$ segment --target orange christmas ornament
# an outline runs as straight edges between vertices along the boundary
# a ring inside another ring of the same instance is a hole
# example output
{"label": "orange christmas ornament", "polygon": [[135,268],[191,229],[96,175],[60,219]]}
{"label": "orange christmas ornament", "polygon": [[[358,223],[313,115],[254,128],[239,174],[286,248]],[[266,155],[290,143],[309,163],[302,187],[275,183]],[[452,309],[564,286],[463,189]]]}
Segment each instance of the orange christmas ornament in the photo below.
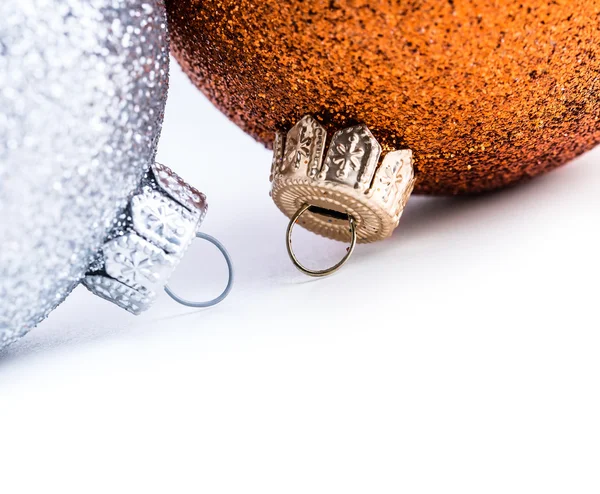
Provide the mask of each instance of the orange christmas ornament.
{"label": "orange christmas ornament", "polygon": [[212,2],[193,0],[166,0],[173,52],[194,83],[240,127],[270,148],[277,130],[288,129],[307,114],[315,115],[325,126],[335,130],[356,122],[365,123],[385,148],[412,148],[416,158],[417,192],[437,194],[480,192],[505,186],[565,163],[600,142],[600,0],[521,1],[517,0],[425,0],[404,2],[389,0],[223,0]]}
{"label": "orange christmas ornament", "polygon": [[[252,136],[271,148],[279,131],[272,176],[274,200],[286,214],[307,204],[305,226],[331,238],[347,238],[355,230],[359,242],[380,239],[394,227],[413,184],[417,193],[436,194],[480,193],[513,184],[559,166],[600,143],[600,0],[530,0],[410,0],[222,0],[211,2],[195,0],[166,0],[173,53],[191,79],[225,114]],[[393,188],[393,206],[380,208],[389,173]],[[321,191],[318,201],[309,203],[302,198],[315,197],[315,190]],[[363,224],[376,216],[383,221],[374,226]],[[340,226],[345,218],[354,220],[354,227]],[[335,133],[353,129],[345,138]],[[311,191],[297,192],[303,183]]]}

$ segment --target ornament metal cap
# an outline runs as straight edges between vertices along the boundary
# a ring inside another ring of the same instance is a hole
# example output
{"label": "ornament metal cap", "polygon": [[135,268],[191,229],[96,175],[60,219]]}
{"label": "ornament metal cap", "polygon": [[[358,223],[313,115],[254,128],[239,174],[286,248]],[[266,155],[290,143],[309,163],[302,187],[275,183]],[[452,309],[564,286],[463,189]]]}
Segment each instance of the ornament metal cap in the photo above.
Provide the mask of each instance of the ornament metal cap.
{"label": "ornament metal cap", "polygon": [[[83,283],[91,292],[137,315],[148,309],[156,297],[157,289],[163,287],[169,296],[182,305],[193,307],[210,307],[222,301],[231,290],[233,281],[233,267],[230,257],[225,248],[218,240],[198,230],[207,212],[206,196],[189,185],[163,164],[155,163],[146,176],[140,188],[130,201],[126,212],[122,215],[103,246],[98,258],[84,278]],[[203,302],[191,302],[176,295],[166,284],[168,279],[180,261],[194,238],[201,238],[214,244],[221,252],[226,260],[229,272],[228,282],[224,291],[215,299]]]}
{"label": "ornament metal cap", "polygon": [[[398,225],[402,213],[414,186],[413,152],[409,149],[397,150],[387,153],[381,161],[382,148],[367,127],[361,124],[337,131],[328,142],[326,129],[311,116],[305,116],[285,134],[281,133],[276,134],[270,179],[272,183],[271,196],[278,208],[291,219],[287,232],[287,248],[294,265],[306,274],[313,276],[325,276],[337,270],[348,260],[356,243],[374,242],[389,237]],[[311,270],[301,265],[292,250],[291,239],[292,228],[297,222],[310,231],[325,237],[351,243],[348,253],[340,262],[331,268],[320,271]]]}

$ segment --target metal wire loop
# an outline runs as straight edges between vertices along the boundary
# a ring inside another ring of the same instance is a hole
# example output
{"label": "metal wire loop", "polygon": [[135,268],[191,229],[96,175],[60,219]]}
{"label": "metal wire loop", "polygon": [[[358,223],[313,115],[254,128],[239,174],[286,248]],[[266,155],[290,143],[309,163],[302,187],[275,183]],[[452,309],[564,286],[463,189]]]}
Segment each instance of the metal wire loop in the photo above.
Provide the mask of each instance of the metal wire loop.
{"label": "metal wire loop", "polygon": [[234,270],[232,261],[230,256],[223,244],[215,238],[205,233],[197,232],[195,237],[208,241],[218,248],[224,257],[228,268],[228,280],[227,285],[223,292],[217,297],[211,300],[202,302],[195,302],[187,300],[174,293],[168,285],[164,288],[166,293],[174,300],[180,304],[188,307],[197,308],[205,308],[214,306],[223,301],[228,295],[232,289],[234,278]]}
{"label": "metal wire loop", "polygon": [[348,219],[351,235],[351,242],[346,254],[338,263],[331,267],[323,270],[312,270],[307,268],[300,263],[292,249],[292,234],[293,228],[299,219],[311,206],[308,204],[304,204],[295,214],[288,225],[286,235],[286,244],[288,253],[295,267],[308,276],[317,277],[323,277],[332,274],[342,267],[347,262],[354,250],[357,241],[356,224],[354,218],[350,215],[348,215]]}

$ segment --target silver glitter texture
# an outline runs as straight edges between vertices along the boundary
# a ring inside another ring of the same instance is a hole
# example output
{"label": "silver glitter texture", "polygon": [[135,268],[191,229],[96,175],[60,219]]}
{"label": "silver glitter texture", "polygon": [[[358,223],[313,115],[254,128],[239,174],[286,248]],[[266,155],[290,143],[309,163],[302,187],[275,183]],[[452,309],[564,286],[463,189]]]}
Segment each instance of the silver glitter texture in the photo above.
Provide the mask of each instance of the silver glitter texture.
{"label": "silver glitter texture", "polygon": [[163,1],[154,0],[1,0],[0,5],[0,348],[22,335],[39,322],[67,296],[83,275],[153,160],[162,122],[168,82],[168,39]]}

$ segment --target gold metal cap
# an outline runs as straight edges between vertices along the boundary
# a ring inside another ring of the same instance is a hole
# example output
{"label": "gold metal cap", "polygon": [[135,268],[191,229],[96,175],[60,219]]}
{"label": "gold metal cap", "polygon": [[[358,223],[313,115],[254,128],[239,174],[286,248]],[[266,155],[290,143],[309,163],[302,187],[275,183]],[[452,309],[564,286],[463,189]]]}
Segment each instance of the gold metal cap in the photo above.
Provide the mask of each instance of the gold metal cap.
{"label": "gold metal cap", "polygon": [[[314,233],[336,240],[357,240],[360,244],[388,238],[397,226],[403,210],[414,186],[413,152],[408,149],[389,152],[380,162],[381,146],[365,125],[359,125],[337,131],[328,143],[326,129],[310,116],[305,116],[285,135],[278,132],[274,145],[274,153],[270,180],[272,184],[271,196],[278,207],[285,215]],[[298,214],[302,209],[304,214]]]}

